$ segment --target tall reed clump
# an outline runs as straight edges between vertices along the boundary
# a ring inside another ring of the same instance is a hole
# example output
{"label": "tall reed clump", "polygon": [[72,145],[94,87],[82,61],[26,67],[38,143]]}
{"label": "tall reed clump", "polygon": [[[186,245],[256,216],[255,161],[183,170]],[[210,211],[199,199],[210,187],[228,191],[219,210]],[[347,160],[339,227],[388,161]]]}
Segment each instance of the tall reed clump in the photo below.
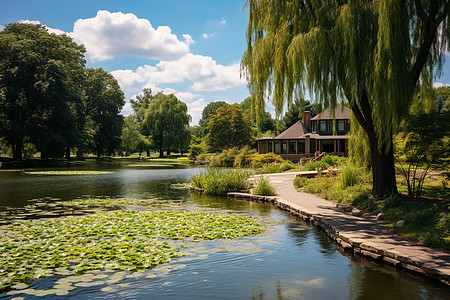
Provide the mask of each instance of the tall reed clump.
{"label": "tall reed clump", "polygon": [[253,190],[253,194],[255,195],[266,196],[272,196],[276,195],[276,191],[275,189],[270,182],[270,180],[264,177],[260,177],[258,180],[256,188]]}
{"label": "tall reed clump", "polygon": [[203,172],[193,176],[190,178],[191,186],[195,188],[203,189],[205,194],[214,195],[224,196],[229,192],[233,192],[237,191],[248,190],[249,186],[249,182],[248,180],[250,173],[244,170],[222,170],[215,168],[209,168],[207,172],[203,173]]}
{"label": "tall reed clump", "polygon": [[367,176],[366,175],[361,168],[348,164],[342,167],[341,173],[339,177],[340,188],[343,189],[357,185],[365,181]]}

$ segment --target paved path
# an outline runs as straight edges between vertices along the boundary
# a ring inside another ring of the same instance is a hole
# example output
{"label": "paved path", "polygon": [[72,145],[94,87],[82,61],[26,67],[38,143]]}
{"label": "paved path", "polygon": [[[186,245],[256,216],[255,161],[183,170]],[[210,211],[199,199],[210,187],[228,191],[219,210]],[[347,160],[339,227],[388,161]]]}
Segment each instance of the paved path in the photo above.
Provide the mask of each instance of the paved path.
{"label": "paved path", "polygon": [[280,174],[267,174],[262,176],[268,177],[279,194],[275,201],[280,205],[298,211],[302,215],[309,215],[326,227],[330,228],[332,232],[328,232],[337,242],[344,246],[351,246],[350,250],[378,260],[387,262],[436,279],[450,286],[450,253],[436,250],[421,246],[404,238],[392,234],[385,223],[368,214],[358,217],[354,216],[349,212],[345,212],[337,208],[335,203],[323,199],[311,194],[298,192],[293,185],[293,180],[297,173],[284,173]]}

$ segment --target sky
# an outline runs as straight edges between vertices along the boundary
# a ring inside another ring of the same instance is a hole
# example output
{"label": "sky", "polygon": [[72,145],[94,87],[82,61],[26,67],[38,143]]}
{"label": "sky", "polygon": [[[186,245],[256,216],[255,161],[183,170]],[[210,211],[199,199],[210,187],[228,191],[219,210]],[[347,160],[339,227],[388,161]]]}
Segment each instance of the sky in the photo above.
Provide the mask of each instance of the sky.
{"label": "sky", "polygon": [[[147,0],[143,1],[93,0],[88,1],[34,0],[9,1],[3,0],[0,16],[0,30],[7,24],[15,22],[31,22],[46,25],[50,32],[69,34],[76,42],[86,45],[86,67],[102,68],[112,74],[118,81],[125,95],[126,103],[121,113],[127,115],[132,113],[129,101],[145,88],[151,88],[154,94],[158,92],[173,93],[188,106],[188,112],[192,118],[191,126],[197,124],[204,106],[213,101],[225,100],[229,103],[241,103],[249,94],[245,79],[240,77],[240,60],[246,48],[245,32],[248,20],[248,10],[243,7],[245,0]],[[450,85],[450,53],[441,76],[435,80],[435,86]]]}

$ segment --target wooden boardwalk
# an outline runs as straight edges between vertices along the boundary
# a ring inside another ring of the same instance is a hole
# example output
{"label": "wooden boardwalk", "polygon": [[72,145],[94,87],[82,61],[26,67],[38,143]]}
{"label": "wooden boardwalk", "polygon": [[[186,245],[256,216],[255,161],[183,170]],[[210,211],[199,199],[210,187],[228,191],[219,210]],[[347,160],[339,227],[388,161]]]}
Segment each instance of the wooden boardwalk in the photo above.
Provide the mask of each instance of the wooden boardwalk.
{"label": "wooden boardwalk", "polygon": [[324,229],[329,236],[346,251],[361,255],[381,263],[385,263],[417,273],[441,282],[450,287],[450,253],[421,246],[402,237],[393,234],[386,223],[369,214],[365,214],[359,217],[355,216],[336,207],[335,203],[323,199],[311,194],[298,192],[293,185],[293,180],[298,173],[282,173],[280,174],[266,174],[262,176],[269,178],[278,193],[278,197],[257,197],[242,193],[229,193],[229,197],[270,202]]}

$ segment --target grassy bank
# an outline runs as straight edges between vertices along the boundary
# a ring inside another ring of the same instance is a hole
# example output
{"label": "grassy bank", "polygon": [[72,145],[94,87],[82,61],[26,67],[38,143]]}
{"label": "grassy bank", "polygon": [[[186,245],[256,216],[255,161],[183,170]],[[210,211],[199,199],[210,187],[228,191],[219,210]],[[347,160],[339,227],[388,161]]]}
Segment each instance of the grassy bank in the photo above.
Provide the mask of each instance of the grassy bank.
{"label": "grassy bank", "polygon": [[[385,220],[391,224],[394,231],[407,237],[415,240],[426,246],[444,250],[450,251],[450,199],[427,198],[413,199],[402,194],[394,195],[385,199],[374,199],[371,195],[370,175],[362,170],[350,165],[343,165],[341,174],[335,175],[331,174],[324,176],[324,175],[309,179],[301,177],[297,177],[294,181],[294,185],[298,188],[306,192],[318,194],[329,200],[334,200],[340,203],[353,205],[372,214],[385,213]],[[406,224],[403,228],[397,228],[393,225],[400,220],[405,220]],[[398,186],[401,187],[401,181]]]}

